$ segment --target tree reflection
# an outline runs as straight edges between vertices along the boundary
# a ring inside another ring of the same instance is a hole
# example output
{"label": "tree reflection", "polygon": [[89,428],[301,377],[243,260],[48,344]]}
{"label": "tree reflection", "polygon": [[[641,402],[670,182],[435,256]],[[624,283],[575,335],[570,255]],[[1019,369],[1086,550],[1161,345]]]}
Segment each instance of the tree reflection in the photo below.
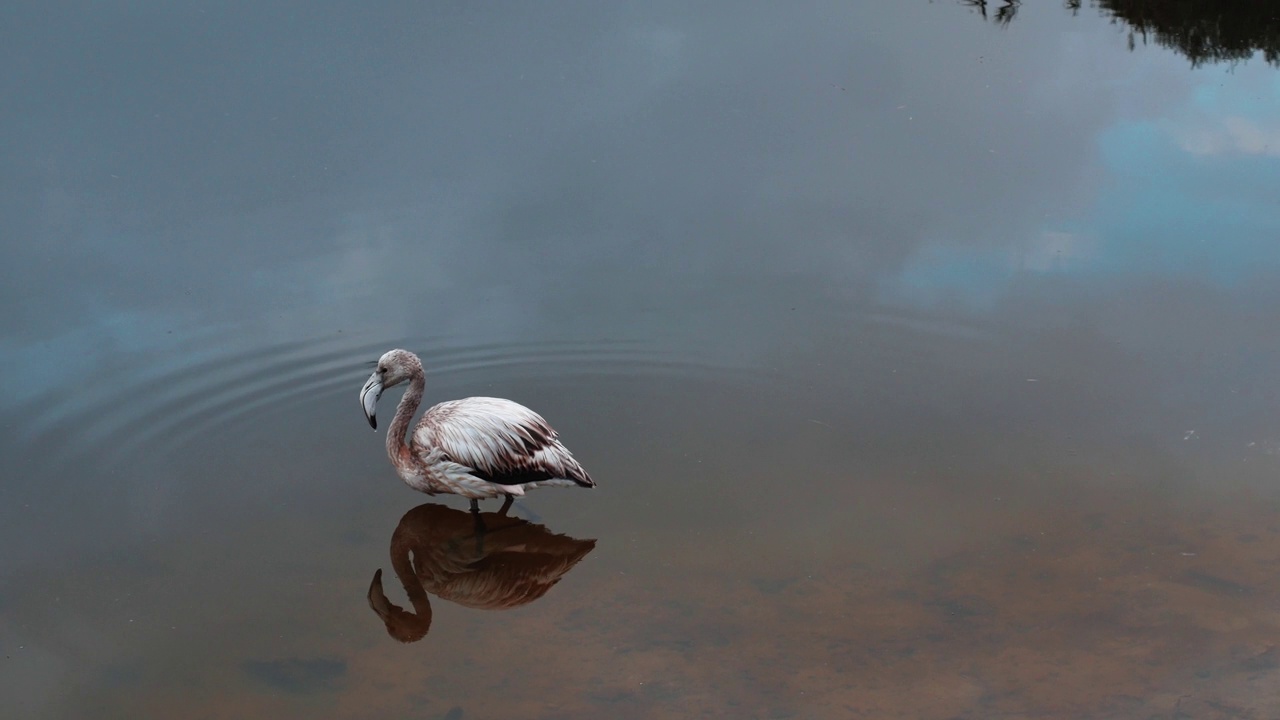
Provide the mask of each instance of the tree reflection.
{"label": "tree reflection", "polygon": [[[1115,22],[1129,27],[1128,39],[1130,50],[1152,41],[1187,56],[1193,67],[1220,62],[1241,62],[1260,52],[1269,64],[1280,66],[1280,5],[1272,0],[1091,0],[1090,5]],[[1006,0],[988,14],[988,0],[959,0],[962,4],[976,9],[981,16],[1003,26],[1009,24],[1017,14],[1022,0]],[[1080,10],[1083,0],[1065,0],[1064,6],[1074,14]]]}
{"label": "tree reflection", "polygon": [[1021,0],[1005,0],[1000,6],[995,8],[993,14],[988,16],[988,0],[961,0],[962,4],[976,9],[983,19],[989,19],[1002,26],[1007,26],[1016,15],[1021,4]]}
{"label": "tree reflection", "polygon": [[382,569],[376,571],[368,591],[369,605],[383,621],[389,634],[402,642],[414,642],[425,636],[431,627],[432,612],[428,594],[471,608],[497,610],[518,607],[539,599],[594,548],[596,540],[582,540],[550,532],[546,527],[506,515],[507,505],[499,512],[475,514],[428,502],[409,511],[402,517],[391,538],[391,562],[413,608],[408,611],[392,603],[382,590]]}

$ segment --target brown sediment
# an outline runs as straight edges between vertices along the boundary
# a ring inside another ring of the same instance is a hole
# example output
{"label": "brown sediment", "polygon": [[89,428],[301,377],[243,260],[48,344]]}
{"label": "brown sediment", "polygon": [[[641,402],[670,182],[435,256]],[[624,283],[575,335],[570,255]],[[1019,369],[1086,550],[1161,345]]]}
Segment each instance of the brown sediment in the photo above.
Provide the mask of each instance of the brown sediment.
{"label": "brown sediment", "polygon": [[[616,718],[1053,718],[1280,718],[1280,523],[1273,503],[1219,490],[1200,498],[1157,499],[1144,489],[1093,488],[1005,514],[1001,520],[904,564],[868,562],[865,553],[829,551],[816,564],[798,556],[763,556],[733,533],[665,538],[663,547],[689,549],[661,564],[621,563],[608,541],[563,582],[534,603],[506,612],[475,610],[440,601],[432,633],[411,647],[388,640],[377,620],[363,609],[357,622],[312,644],[319,656],[343,659],[346,672],[310,697],[286,697],[252,678],[221,678],[202,711],[206,717],[358,716]],[[121,705],[158,715],[173,714],[193,691],[143,689]]]}
{"label": "brown sediment", "polygon": [[[646,717],[1067,718],[1197,717],[1218,718],[1280,718],[1280,577],[1280,535],[1273,509],[1263,504],[1194,510],[1113,494],[1026,512],[1009,525],[906,571],[850,563],[807,576],[780,564],[748,578],[728,564],[693,581],[681,572],[635,580],[610,574],[553,600],[546,612],[483,635],[463,656],[537,659],[525,672],[462,680],[468,691],[448,694],[472,716]],[[378,680],[403,689],[413,679],[389,667],[382,648],[372,648],[353,670],[367,689]]]}

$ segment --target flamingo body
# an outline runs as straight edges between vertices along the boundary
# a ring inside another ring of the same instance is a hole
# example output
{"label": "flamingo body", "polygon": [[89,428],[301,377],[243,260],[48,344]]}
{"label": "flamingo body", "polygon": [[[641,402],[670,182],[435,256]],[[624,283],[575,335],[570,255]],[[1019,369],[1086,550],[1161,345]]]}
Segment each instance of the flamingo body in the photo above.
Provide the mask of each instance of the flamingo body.
{"label": "flamingo body", "polygon": [[409,387],[399,404],[387,435],[387,452],[400,477],[412,488],[428,494],[455,494],[471,499],[475,510],[477,499],[522,496],[527,489],[538,487],[595,487],[595,482],[560,441],[557,433],[539,414],[513,401],[498,398],[472,397],[437,404],[424,413],[406,444],[405,437],[410,422],[421,402],[426,379],[419,357],[399,348],[384,354],[361,392],[361,402],[371,426],[376,428],[375,404],[384,389],[408,380]]}

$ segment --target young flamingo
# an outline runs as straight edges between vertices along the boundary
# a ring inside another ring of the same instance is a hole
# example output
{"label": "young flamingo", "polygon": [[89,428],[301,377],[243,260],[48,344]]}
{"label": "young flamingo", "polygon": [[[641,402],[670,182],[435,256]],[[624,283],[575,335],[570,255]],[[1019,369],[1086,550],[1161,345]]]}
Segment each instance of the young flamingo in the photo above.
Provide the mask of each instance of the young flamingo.
{"label": "young flamingo", "polygon": [[407,444],[404,436],[424,394],[425,376],[421,360],[408,350],[396,349],[384,354],[360,392],[361,405],[371,426],[376,430],[376,403],[384,390],[407,380],[409,384],[389,428],[386,443],[387,453],[398,474],[410,487],[430,495],[456,494],[470,499],[472,513],[479,513],[478,499],[505,496],[504,511],[515,497],[534,487],[595,487],[595,482],[559,441],[557,432],[537,413],[513,401],[497,398],[475,397],[443,402],[428,409],[417,424]]}

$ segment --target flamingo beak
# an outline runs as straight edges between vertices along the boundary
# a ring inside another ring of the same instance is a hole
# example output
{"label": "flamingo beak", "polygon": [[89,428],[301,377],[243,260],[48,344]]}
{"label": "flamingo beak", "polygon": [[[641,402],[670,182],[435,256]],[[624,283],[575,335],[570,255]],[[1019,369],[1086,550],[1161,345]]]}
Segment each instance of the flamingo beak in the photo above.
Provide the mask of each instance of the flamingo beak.
{"label": "flamingo beak", "polygon": [[360,394],[361,403],[364,413],[371,427],[376,430],[377,426],[376,419],[376,405],[384,389],[378,373],[374,372],[367,381],[363,387]]}

